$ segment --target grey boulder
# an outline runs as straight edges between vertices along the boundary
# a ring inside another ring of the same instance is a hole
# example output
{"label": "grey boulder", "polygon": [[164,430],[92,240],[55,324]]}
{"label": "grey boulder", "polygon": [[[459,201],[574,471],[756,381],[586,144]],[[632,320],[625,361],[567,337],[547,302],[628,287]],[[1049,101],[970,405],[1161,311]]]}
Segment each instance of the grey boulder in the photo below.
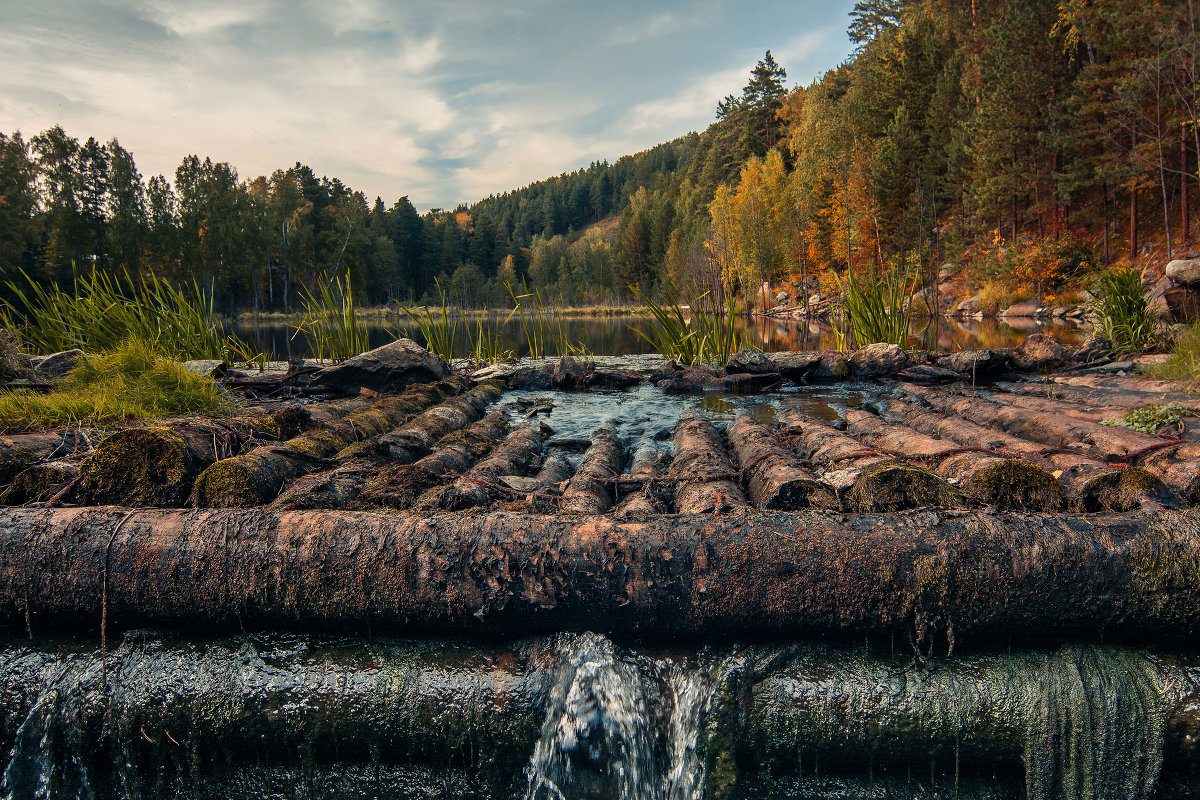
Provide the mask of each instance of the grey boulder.
{"label": "grey boulder", "polygon": [[382,393],[397,392],[412,384],[431,382],[450,375],[450,368],[445,362],[410,339],[403,338],[366,352],[324,369],[313,376],[312,383],[346,394],[357,394],[364,388]]}

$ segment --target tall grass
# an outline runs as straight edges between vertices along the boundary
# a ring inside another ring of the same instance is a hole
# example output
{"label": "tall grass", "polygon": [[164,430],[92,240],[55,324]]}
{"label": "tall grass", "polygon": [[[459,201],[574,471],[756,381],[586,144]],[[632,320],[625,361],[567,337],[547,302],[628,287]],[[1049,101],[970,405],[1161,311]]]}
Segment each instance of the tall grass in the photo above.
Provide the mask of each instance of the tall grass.
{"label": "tall grass", "polygon": [[195,282],[181,289],[154,275],[138,282],[126,274],[121,278],[94,270],[88,277],[76,276],[70,293],[53,284],[41,285],[26,274],[24,286],[8,282],[9,289],[16,301],[15,305],[5,304],[5,313],[9,319],[22,319],[22,338],[33,349],[44,353],[77,348],[92,352],[112,350],[131,340],[140,341],[154,353],[181,360],[198,359],[248,360],[252,357],[250,346],[228,331],[215,311],[211,291],[206,296]]}
{"label": "tall grass", "polygon": [[629,286],[635,297],[644,304],[651,314],[649,332],[630,324],[630,327],[664,356],[688,365],[723,364],[735,353],[743,348],[743,338],[737,326],[737,310],[732,295],[727,295],[725,303],[719,303],[709,291],[693,298],[685,307],[675,293],[668,294],[661,304],[646,296],[636,286]]}
{"label": "tall grass", "polygon": [[1200,323],[1194,323],[1175,340],[1170,355],[1166,361],[1151,368],[1152,375],[1170,380],[1189,381],[1200,381]]}
{"label": "tall grass", "polygon": [[294,326],[296,335],[303,335],[316,359],[323,360],[341,361],[369,350],[369,334],[357,317],[350,274],[347,270],[344,285],[338,276],[330,279],[323,276],[318,282],[318,288],[316,294],[306,287],[302,301],[302,320]]}
{"label": "tall grass", "polygon": [[905,269],[894,269],[877,276],[873,266],[864,277],[857,277],[851,271],[844,279],[838,278],[845,310],[849,316],[855,347],[882,342],[907,347],[909,331],[913,315],[913,300],[916,282]]}
{"label": "tall grass", "polygon": [[425,340],[425,348],[449,364],[454,357],[458,333],[458,319],[450,314],[446,293],[439,283],[435,281],[440,300],[440,312],[436,316],[427,305],[415,310],[407,308],[401,309],[417,326]]}
{"label": "tall grass", "polygon": [[536,359],[544,358],[551,353],[559,357],[570,356],[591,360],[593,354],[585,343],[571,340],[567,331],[565,316],[552,309],[537,288],[531,291],[523,283],[520,295],[511,284],[504,285],[515,306],[508,319],[518,317],[524,337],[527,356]]}
{"label": "tall grass", "polygon": [[0,392],[0,429],[9,432],[75,425],[101,425],[144,418],[197,414],[212,416],[227,414],[233,407],[233,401],[215,382],[193,373],[172,359],[161,356],[142,342],[130,340],[103,354],[90,355],[51,392],[41,393],[25,389]]}
{"label": "tall grass", "polygon": [[1161,342],[1161,321],[1149,308],[1149,303],[1143,285],[1143,274],[1129,267],[1119,267],[1102,271],[1098,277],[1093,310],[1096,316],[1096,333],[1112,343],[1112,351],[1117,354],[1126,354],[1140,351]]}
{"label": "tall grass", "polygon": [[475,329],[471,339],[471,358],[478,364],[495,364],[513,361],[516,356],[512,349],[507,347],[498,334],[490,320],[478,319],[475,324]]}

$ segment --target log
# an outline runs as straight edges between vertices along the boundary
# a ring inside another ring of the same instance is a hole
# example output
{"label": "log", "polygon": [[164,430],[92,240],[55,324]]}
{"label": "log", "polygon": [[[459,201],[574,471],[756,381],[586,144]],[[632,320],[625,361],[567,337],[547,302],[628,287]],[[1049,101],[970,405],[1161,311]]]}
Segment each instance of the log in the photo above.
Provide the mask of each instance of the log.
{"label": "log", "polygon": [[689,415],[679,422],[673,434],[674,454],[668,476],[677,481],[674,502],[676,512],[683,514],[719,514],[728,510],[747,507],[749,504],[736,478],[738,471],[728,453],[722,435],[710,422]]}
{"label": "log", "polygon": [[668,512],[670,508],[669,498],[665,496],[661,486],[655,486],[654,479],[664,475],[669,466],[670,456],[650,443],[644,442],[634,452],[627,477],[628,482],[621,480],[614,484],[616,492],[621,492],[623,486],[637,487],[626,491],[619,501],[617,510],[618,514],[624,518],[663,514]]}
{"label": "log", "polygon": [[393,463],[410,464],[429,454],[439,439],[481,418],[486,407],[499,398],[503,391],[498,383],[484,382],[460,396],[448,398],[380,438],[378,448],[387,455]]}
{"label": "log", "polygon": [[929,642],[944,636],[989,647],[1009,634],[1017,641],[1080,639],[1192,641],[1200,629],[1200,511],[1075,515],[915,512],[887,515],[786,512],[658,517],[626,524],[604,516],[485,514],[422,515],[308,511],[69,508],[46,509],[0,509],[0,618],[14,630],[97,629],[103,602],[113,629],[181,625],[187,630],[311,629],[485,633],[492,636],[590,628],[615,634],[729,636],[887,633],[917,631]]}
{"label": "log", "polygon": [[561,494],[574,473],[573,469],[569,461],[561,455],[550,455],[544,461],[538,472],[535,476],[535,480],[541,485],[542,490]]}
{"label": "log", "polygon": [[444,510],[449,511],[463,510],[487,505],[495,494],[505,494],[505,489],[500,480],[503,476],[527,475],[532,465],[540,455],[546,431],[542,426],[532,428],[522,428],[512,431],[498,447],[472,467],[469,472],[449,485],[436,487],[423,493],[413,505],[414,509],[424,511]]}
{"label": "log", "polygon": [[1200,505],[1200,442],[1193,441],[1148,453],[1141,459],[1139,465],[1146,470],[1162,479],[1164,483],[1186,502],[1192,505]]}
{"label": "log", "polygon": [[411,387],[399,396],[383,398],[371,406],[354,411],[342,418],[276,446],[264,446],[212,464],[197,476],[190,503],[197,507],[231,508],[260,506],[274,499],[286,483],[298,477],[317,471],[325,461],[353,442],[379,435],[395,427],[397,423],[415,416],[457,389],[457,383],[445,381],[433,384]]}
{"label": "log", "polygon": [[1088,455],[1076,452],[1057,452],[1047,446],[978,425],[958,417],[948,417],[923,405],[893,399],[888,402],[888,413],[898,417],[911,427],[929,434],[943,436],[963,446],[987,449],[1006,456],[1023,458],[1048,466],[1064,488],[1070,507],[1080,511],[1128,511],[1140,508],[1144,501],[1155,502],[1169,507],[1179,504],[1171,491],[1150,473],[1139,469],[1117,470]]}
{"label": "log", "polygon": [[620,473],[623,449],[614,428],[606,423],[592,433],[590,446],[585,452],[577,470],[563,491],[560,507],[565,513],[602,514],[613,507],[614,495],[608,481]]}
{"label": "log", "polygon": [[451,475],[465,472],[482,457],[492,450],[508,433],[509,421],[506,411],[495,411],[462,430],[450,433],[440,439],[431,453],[413,464],[390,465],[379,470],[364,484],[356,505],[361,508],[407,508],[423,493],[446,480]]}
{"label": "log", "polygon": [[942,478],[929,470],[900,460],[865,446],[849,435],[836,430],[826,423],[797,409],[788,409],[781,412],[783,424],[781,434],[800,456],[823,468],[822,479],[834,487],[841,498],[845,509],[855,513],[869,513],[898,511],[929,506],[954,507],[963,505],[963,497]]}
{"label": "log", "polygon": [[891,424],[871,413],[857,409],[847,411],[847,432],[872,447],[913,458],[920,458],[935,465],[935,473],[960,490],[970,500],[1002,510],[1055,511],[1066,508],[1066,494],[1052,475],[1040,466],[1020,459],[999,457],[973,451],[963,451],[955,443],[941,440],[904,426]]}
{"label": "log", "polygon": [[991,426],[1010,434],[1059,449],[1081,451],[1105,461],[1128,461],[1165,443],[1162,438],[1123,428],[1100,425],[1059,413],[1017,407],[982,398],[925,392],[921,396],[932,408],[946,415],[962,417],[978,424]]}
{"label": "log", "polygon": [[14,478],[11,484],[0,493],[0,505],[13,506],[48,501],[62,490],[69,486],[79,477],[80,469],[78,463],[64,460],[35,464],[25,469]]}
{"label": "log", "polygon": [[82,465],[79,483],[71,495],[71,500],[80,504],[165,507],[181,507],[186,505],[198,475],[219,460],[236,456],[250,438],[276,438],[278,428],[269,416],[245,416],[229,420],[187,420],[119,431],[102,440]]}
{"label": "log", "polygon": [[807,469],[803,467],[793,451],[786,447],[770,429],[747,415],[739,415],[729,432],[729,440],[740,465],[749,497],[757,508],[775,510],[840,509],[840,503],[832,487],[820,481]]}
{"label": "log", "polygon": [[0,436],[0,486],[9,484],[19,473],[39,462],[68,456],[80,451],[87,452],[90,448],[85,437],[77,431],[64,430],[62,431],[50,431]]}

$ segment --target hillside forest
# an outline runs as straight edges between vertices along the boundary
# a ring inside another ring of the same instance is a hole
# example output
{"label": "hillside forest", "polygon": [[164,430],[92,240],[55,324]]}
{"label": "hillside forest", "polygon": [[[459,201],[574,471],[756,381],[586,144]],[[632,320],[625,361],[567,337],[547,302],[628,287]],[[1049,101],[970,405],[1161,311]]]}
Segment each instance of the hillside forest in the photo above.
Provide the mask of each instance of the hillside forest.
{"label": "hillside forest", "polygon": [[290,310],[302,289],[327,276],[350,274],[361,303],[430,301],[440,286],[458,306],[508,305],[507,285],[525,284],[567,304],[614,304],[630,300],[630,286],[652,293],[697,286],[751,295],[763,281],[828,290],[844,271],[905,270],[931,284],[952,274],[974,288],[989,283],[1052,294],[1083,284],[1096,267],[1117,263],[1141,265],[1188,248],[1200,153],[1200,8],[1194,0],[861,0],[850,16],[854,55],[807,86],[788,86],[786,70],[767,51],[741,93],[721,100],[710,127],[611,163],[605,161],[450,210],[419,213],[407,196],[385,203],[298,163],[265,176],[241,178],[232,164],[188,154],[172,175],[144,177],[119,141],[78,140],[58,126],[32,136],[0,133],[0,280],[70,283],[73,275],[99,270],[136,279],[152,276],[201,286],[221,309]]}

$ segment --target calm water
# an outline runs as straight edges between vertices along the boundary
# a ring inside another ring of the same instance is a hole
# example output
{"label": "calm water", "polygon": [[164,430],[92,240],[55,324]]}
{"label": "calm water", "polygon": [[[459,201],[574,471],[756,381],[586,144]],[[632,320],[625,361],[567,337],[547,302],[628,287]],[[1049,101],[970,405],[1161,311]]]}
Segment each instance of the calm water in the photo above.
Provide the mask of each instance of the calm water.
{"label": "calm water", "polygon": [[[938,349],[950,351],[975,348],[1016,346],[1030,334],[1041,331],[1051,333],[1063,341],[1079,341],[1086,335],[1082,329],[1059,321],[1014,320],[1010,322],[989,319],[980,321],[941,320],[934,330],[924,321],[913,326],[911,345],[920,347],[936,341]],[[638,326],[648,330],[649,320],[639,317],[578,317],[562,322],[563,332],[571,342],[583,344],[591,353],[601,355],[630,355],[655,353],[655,348],[637,333]],[[765,351],[836,349],[835,333],[827,324],[788,319],[742,320],[741,325],[745,341]],[[243,320],[235,325],[235,332],[272,358],[309,357],[312,353],[305,338],[285,323]],[[494,316],[460,325],[456,350],[458,356],[469,356],[471,338],[480,324],[520,356],[528,353],[520,321]],[[373,348],[393,340],[396,330],[424,345],[424,341],[418,329],[406,320],[366,323]],[[554,346],[549,346],[549,354],[554,355]]]}

